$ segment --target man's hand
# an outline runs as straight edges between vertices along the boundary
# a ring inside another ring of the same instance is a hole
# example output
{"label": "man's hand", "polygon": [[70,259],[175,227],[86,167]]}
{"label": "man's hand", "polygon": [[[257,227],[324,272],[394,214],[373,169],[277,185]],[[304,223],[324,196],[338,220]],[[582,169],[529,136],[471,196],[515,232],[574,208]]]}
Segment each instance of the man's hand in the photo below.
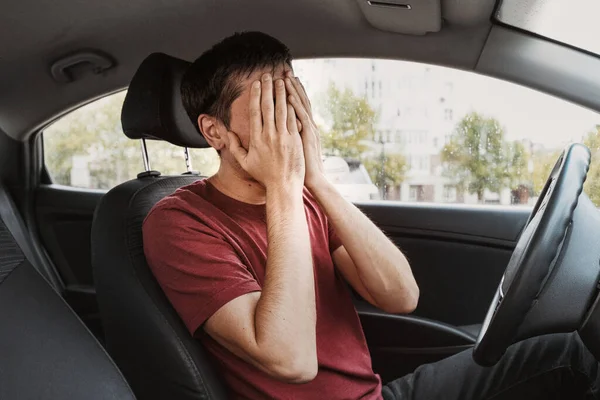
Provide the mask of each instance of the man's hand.
{"label": "man's hand", "polygon": [[412,312],[416,307],[419,295],[419,290],[407,260],[400,250],[357,208],[343,198],[334,187],[325,178],[321,152],[319,133],[312,116],[311,106],[305,91],[299,80],[290,73],[286,78],[286,87],[288,94],[288,100],[293,107],[302,125],[301,135],[303,144],[306,167],[305,185],[321,205],[339,237],[343,245],[332,254],[337,268],[356,291],[375,306],[392,313],[403,313]]}
{"label": "man's hand", "polygon": [[281,187],[287,187],[291,184],[301,190],[305,176],[305,164],[302,143],[296,121],[296,114],[293,107],[286,102],[286,88],[283,80],[279,79],[275,81],[275,103],[273,99],[273,81],[270,74],[264,74],[261,81],[256,81],[252,83],[249,108],[250,114],[250,136],[249,145],[247,150],[242,147],[239,137],[234,132],[228,132],[229,149],[243,169],[266,188]]}
{"label": "man's hand", "polygon": [[285,86],[283,80],[276,80],[275,85],[276,100],[274,104],[272,78],[268,75],[259,82],[252,83],[250,104],[251,130],[248,151],[243,148],[237,135],[229,131],[229,148],[241,167],[266,188],[266,220],[268,241],[264,281],[261,292],[247,293],[232,300],[212,315],[204,325],[205,331],[215,340],[230,351],[276,379],[290,383],[304,383],[313,380],[319,371],[316,340],[316,314],[314,269],[308,225],[303,198],[305,164],[302,144],[293,107],[287,103]]}
{"label": "man's hand", "polygon": [[322,158],[320,139],[318,129],[313,119],[311,105],[305,90],[299,79],[293,76],[290,71],[285,79],[289,102],[293,107],[295,113],[300,121],[302,128],[301,135],[304,153],[306,169],[305,184],[308,189],[312,188],[323,181],[325,176]]}

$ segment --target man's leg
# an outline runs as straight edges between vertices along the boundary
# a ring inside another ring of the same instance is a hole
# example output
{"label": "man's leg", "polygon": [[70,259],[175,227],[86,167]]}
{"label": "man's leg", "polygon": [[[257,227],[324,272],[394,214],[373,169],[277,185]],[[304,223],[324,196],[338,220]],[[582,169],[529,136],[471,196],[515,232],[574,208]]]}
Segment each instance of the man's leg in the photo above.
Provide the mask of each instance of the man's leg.
{"label": "man's leg", "polygon": [[383,389],[383,399],[422,400],[434,400],[438,399],[463,400],[574,399],[599,399],[600,375],[598,363],[582,342],[577,333],[546,335],[526,340],[509,347],[504,356],[496,366],[488,368],[478,366],[472,359],[472,349],[435,363],[421,366],[413,373],[389,383]]}

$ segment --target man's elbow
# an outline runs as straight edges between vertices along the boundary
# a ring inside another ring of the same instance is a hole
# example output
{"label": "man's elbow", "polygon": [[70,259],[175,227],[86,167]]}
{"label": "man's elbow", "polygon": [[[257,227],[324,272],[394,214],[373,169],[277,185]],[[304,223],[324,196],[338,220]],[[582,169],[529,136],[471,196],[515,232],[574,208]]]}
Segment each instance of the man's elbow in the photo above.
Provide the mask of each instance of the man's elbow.
{"label": "man's elbow", "polygon": [[413,312],[417,309],[420,294],[419,289],[416,285],[415,287],[407,297],[407,299],[403,302],[405,308],[404,313],[408,314]]}
{"label": "man's elbow", "polygon": [[420,294],[418,286],[415,285],[414,287],[407,290],[403,294],[400,298],[396,298],[392,300],[389,304],[383,304],[379,306],[382,310],[388,313],[395,314],[409,314],[415,311],[418,305],[419,298]]}
{"label": "man's elbow", "polygon": [[297,384],[307,383],[313,380],[316,376],[318,372],[318,363],[316,354],[309,356],[304,356],[296,355],[288,357],[286,360],[281,360],[269,368],[272,376],[277,379],[283,382]]}

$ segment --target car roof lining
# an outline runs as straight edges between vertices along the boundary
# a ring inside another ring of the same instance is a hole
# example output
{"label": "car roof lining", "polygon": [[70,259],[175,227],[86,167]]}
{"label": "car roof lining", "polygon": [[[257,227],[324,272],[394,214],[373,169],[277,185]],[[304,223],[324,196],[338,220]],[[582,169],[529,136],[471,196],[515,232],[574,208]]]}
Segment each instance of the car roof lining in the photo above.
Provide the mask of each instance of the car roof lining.
{"label": "car roof lining", "polygon": [[[8,12],[0,15],[0,46],[3,50],[0,67],[0,128],[15,139],[24,140],[54,119],[72,109],[108,93],[125,88],[142,60],[152,52],[159,51],[191,61],[212,44],[235,31],[261,30],[277,37],[289,46],[296,58],[333,57],[362,57],[406,60],[459,68],[509,80],[551,93],[600,111],[600,99],[590,91],[577,92],[569,87],[569,80],[579,80],[576,89],[580,88],[583,79],[567,72],[557,88],[556,81],[542,81],[561,74],[562,68],[573,68],[577,66],[554,65],[556,60],[540,52],[540,60],[532,60],[523,49],[549,42],[535,36],[491,24],[490,19],[494,6],[494,0],[442,0],[443,27],[439,32],[416,36],[385,32],[372,27],[364,17],[357,2],[342,0],[306,0],[291,2],[267,0],[222,0],[218,2],[205,0],[175,0],[168,2],[146,0],[91,2],[67,0],[24,0],[7,4]],[[49,70],[51,63],[65,54],[84,49],[97,49],[116,59],[117,66],[101,75],[86,75],[83,79],[61,85],[53,80]],[[591,72],[588,80],[596,80],[595,88],[600,82],[590,68],[592,64],[600,72],[600,59],[586,55],[586,72]],[[564,48],[563,55],[576,60],[583,60],[575,49]],[[537,67],[554,72],[538,76],[532,72]]]}

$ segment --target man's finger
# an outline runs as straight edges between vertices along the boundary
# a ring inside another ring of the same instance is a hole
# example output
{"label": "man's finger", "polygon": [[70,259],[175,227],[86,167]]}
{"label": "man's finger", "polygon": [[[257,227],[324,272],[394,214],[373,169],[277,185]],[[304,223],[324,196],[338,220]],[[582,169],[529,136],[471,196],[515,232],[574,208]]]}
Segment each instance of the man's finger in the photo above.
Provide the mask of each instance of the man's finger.
{"label": "man's finger", "polygon": [[289,103],[292,105],[295,112],[295,114],[303,125],[308,126],[310,122],[309,119],[310,117],[307,112],[304,106],[296,95],[289,95],[288,98]]}
{"label": "man's finger", "polygon": [[298,92],[296,85],[294,85],[293,80],[295,80],[295,78],[289,78],[289,77],[285,79],[286,87],[287,94],[296,97],[300,100],[300,95]]}
{"label": "man's finger", "polygon": [[284,83],[280,78],[275,81],[275,97],[276,95],[275,104],[275,122],[278,132],[282,133],[286,131],[287,115],[288,105],[286,99],[286,91]]}
{"label": "man's finger", "polygon": [[292,105],[286,103],[287,113],[287,129],[290,134],[299,134],[296,115],[294,109]]}
{"label": "man's finger", "polygon": [[297,89],[297,91],[299,94],[300,99],[305,108],[306,108],[307,112],[311,112],[311,105],[310,100],[309,100],[305,89],[303,85],[298,77],[295,77],[293,80]]}
{"label": "man's finger", "polygon": [[242,146],[239,137],[231,131],[227,131],[228,144],[229,150],[232,154],[238,163],[244,168],[247,152]]}
{"label": "man's finger", "polygon": [[253,82],[251,87],[249,107],[250,119],[250,124],[251,136],[260,134],[262,131],[262,123],[261,100],[261,83],[262,82],[258,81]]}
{"label": "man's finger", "polygon": [[261,107],[262,113],[263,133],[265,129],[271,133],[275,127],[274,114],[273,89],[273,84],[271,75],[267,73],[262,76],[261,91]]}

